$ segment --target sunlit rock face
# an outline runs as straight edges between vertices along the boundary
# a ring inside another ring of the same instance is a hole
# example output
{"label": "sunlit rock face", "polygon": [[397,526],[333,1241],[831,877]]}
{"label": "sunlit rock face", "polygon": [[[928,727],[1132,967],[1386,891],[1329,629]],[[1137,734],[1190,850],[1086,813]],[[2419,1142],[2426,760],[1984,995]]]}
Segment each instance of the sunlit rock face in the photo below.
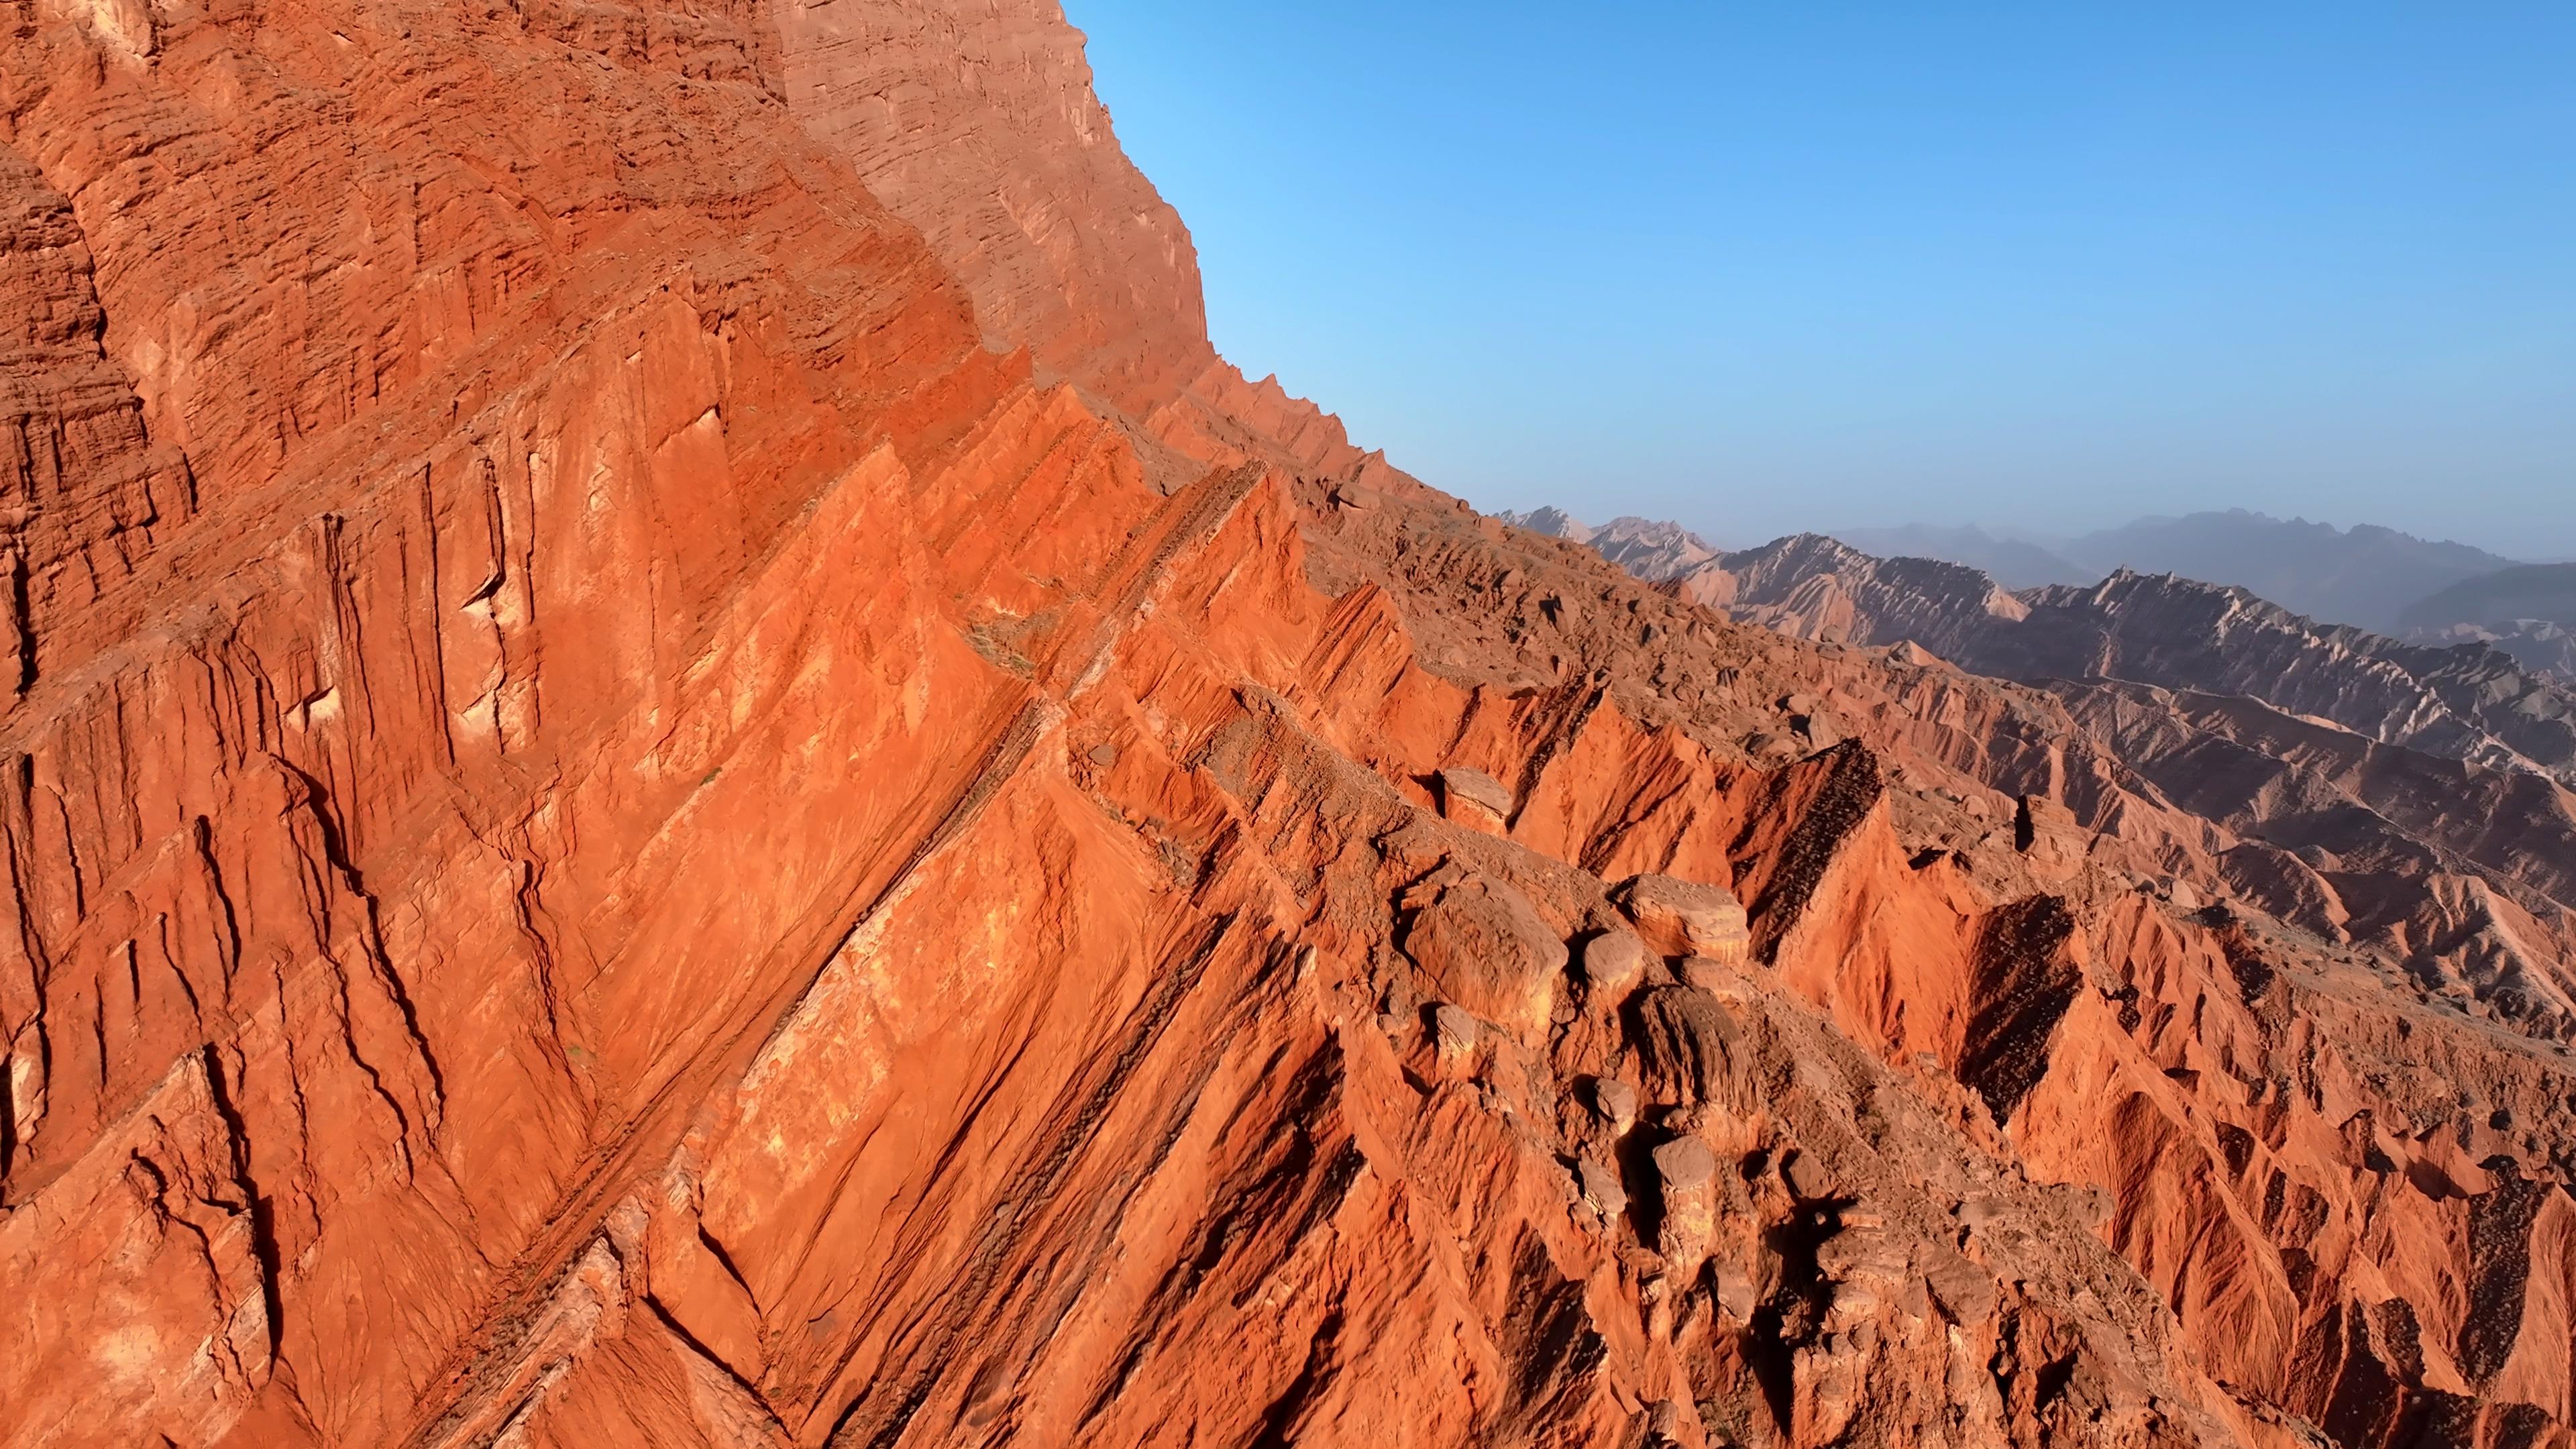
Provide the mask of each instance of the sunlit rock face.
{"label": "sunlit rock face", "polygon": [[[0,900],[0,1442],[49,1445],[1830,1444],[2404,1445],[2564,1443],[2576,1234],[2570,1199],[2565,794],[2533,773],[2418,752],[2213,694],[2000,684],[1935,657],[1784,637],[1459,507],[1206,347],[1187,235],[1120,152],[1051,5],[36,3],[0,8]],[[2350,813],[2377,812],[2332,845],[2279,824]]]}

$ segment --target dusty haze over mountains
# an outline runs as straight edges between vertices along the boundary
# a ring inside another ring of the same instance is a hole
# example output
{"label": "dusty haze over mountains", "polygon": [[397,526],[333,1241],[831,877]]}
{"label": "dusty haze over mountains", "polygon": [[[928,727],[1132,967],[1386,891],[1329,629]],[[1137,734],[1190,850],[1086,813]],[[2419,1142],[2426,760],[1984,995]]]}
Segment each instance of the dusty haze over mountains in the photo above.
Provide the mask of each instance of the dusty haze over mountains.
{"label": "dusty haze over mountains", "polygon": [[1970,569],[1803,537],[1731,554],[1668,524],[1577,542],[1482,516],[1211,347],[1189,233],[1124,154],[1054,0],[0,1],[0,904],[0,1444],[57,1446],[1828,1445],[2531,1447],[2576,1443],[2576,706],[2565,683],[2488,646],[2431,647],[2318,624],[2242,590],[2135,572],[2012,593]]}

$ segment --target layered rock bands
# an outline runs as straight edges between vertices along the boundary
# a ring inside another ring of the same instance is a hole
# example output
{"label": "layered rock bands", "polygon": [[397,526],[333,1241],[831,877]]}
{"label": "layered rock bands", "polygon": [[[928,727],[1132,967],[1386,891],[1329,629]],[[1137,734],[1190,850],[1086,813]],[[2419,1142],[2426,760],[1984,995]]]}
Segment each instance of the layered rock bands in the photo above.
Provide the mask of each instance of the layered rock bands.
{"label": "layered rock bands", "polygon": [[[2405,754],[2317,720],[2145,687],[2052,691],[1748,624],[1439,496],[1207,346],[1187,233],[1118,151],[1072,32],[1047,0],[438,4],[369,0],[5,0],[0,16],[0,1028],[0,1442],[57,1445],[1747,1444],[2565,1444],[2576,1255],[2564,789],[2524,744]],[[2252,828],[2290,799],[2379,819],[2331,864]]]}

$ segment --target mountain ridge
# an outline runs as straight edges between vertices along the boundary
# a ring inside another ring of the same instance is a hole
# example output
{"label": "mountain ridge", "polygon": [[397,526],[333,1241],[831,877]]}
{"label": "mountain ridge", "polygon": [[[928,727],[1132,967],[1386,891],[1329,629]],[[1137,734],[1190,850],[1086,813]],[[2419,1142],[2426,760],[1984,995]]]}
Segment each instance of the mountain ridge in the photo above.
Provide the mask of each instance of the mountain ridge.
{"label": "mountain ridge", "polygon": [[[1481,517],[1207,346],[1187,233],[1121,153],[1063,13],[1045,0],[418,5],[387,0],[41,2],[0,9],[0,512],[12,672],[0,711],[0,1442],[51,1446],[1225,1444],[2297,1447],[2568,1442],[2576,1233],[2567,791],[2428,714],[2388,743],[2236,695],[2095,679],[2039,685],[1745,621],[1738,609],[1864,629],[1882,607],[2111,648],[2077,597],[2036,606],[1943,565],[1872,568],[1837,544],[1730,575],[1685,530],[1630,529],[1650,586],[1590,548]],[[2334,704],[2386,672],[2244,610]]]}
{"label": "mountain ridge", "polygon": [[[2311,617],[2394,635],[2412,627],[2405,610],[2430,594],[2512,566],[2512,561],[2467,545],[2418,537],[2368,523],[2346,528],[2300,518],[2284,519],[2240,508],[2175,516],[2144,516],[2122,525],[2064,538],[2042,538],[1971,525],[1952,529],[1918,524],[1842,529],[1830,534],[1881,557],[1925,557],[1982,569],[2013,590],[2056,584],[2089,585],[2118,570],[2165,573],[2239,587]],[[1632,529],[1652,521],[1630,519]],[[1518,523],[1524,515],[1499,515]]]}

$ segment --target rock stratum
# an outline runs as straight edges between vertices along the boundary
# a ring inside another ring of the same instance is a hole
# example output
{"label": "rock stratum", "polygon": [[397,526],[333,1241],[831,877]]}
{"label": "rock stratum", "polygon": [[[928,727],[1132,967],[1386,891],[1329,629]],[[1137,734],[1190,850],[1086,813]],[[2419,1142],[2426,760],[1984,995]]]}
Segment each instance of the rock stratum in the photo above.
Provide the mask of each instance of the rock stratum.
{"label": "rock stratum", "polygon": [[[2129,681],[2063,691],[1761,627],[1442,497],[1207,347],[1186,233],[1118,152],[1069,27],[1043,0],[559,5],[11,0],[0,8],[0,456],[12,671],[1,705],[0,1441],[52,1445],[1740,1444],[2566,1445],[2576,1413],[2576,1071],[2567,1054],[2567,793],[2541,769]],[[2368,812],[2335,864],[2275,830]]]}

